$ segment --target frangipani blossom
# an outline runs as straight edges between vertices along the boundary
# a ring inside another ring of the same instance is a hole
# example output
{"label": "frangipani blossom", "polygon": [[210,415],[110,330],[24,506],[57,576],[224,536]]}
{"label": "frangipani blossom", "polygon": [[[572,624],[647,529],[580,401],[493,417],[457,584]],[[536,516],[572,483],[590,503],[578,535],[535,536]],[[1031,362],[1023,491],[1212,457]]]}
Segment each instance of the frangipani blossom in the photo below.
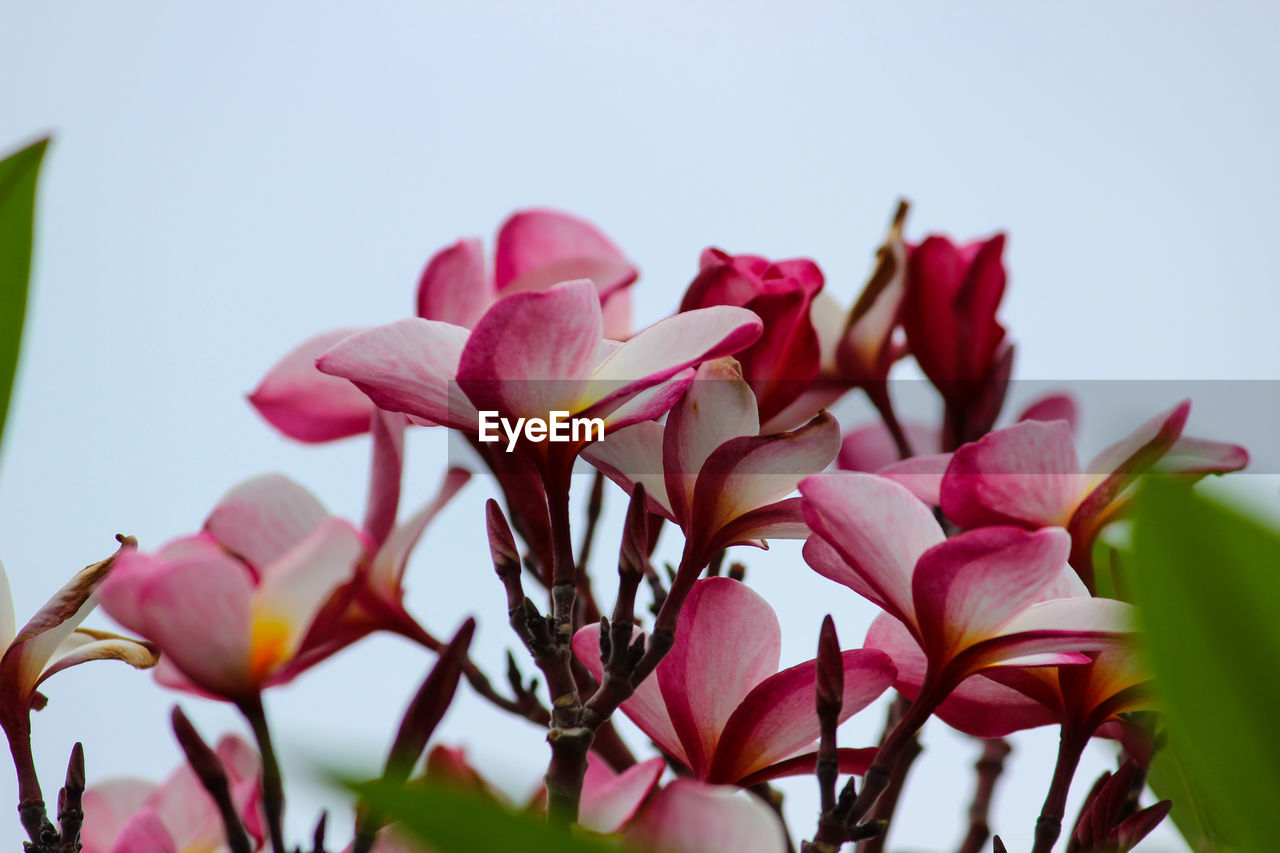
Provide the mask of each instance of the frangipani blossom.
{"label": "frangipani blossom", "polygon": [[1090,660],[1079,652],[1099,649],[1131,630],[1129,606],[1115,601],[1085,597],[1046,598],[1046,594],[1063,588],[1070,538],[1057,527],[1031,532],[1012,527],[983,528],[947,539],[930,509],[899,484],[870,474],[841,473],[810,477],[800,484],[806,519],[815,534],[805,543],[804,558],[816,571],[860,593],[898,620],[923,651],[928,664],[913,711],[915,727],[967,677],[997,666],[1085,664]]}
{"label": "frangipani blossom", "polygon": [[45,699],[35,691],[47,678],[64,669],[96,659],[117,659],[143,670],[157,663],[156,649],[151,644],[102,631],[78,627],[98,603],[96,592],[121,559],[134,552],[137,543],[130,537],[122,537],[120,547],[112,557],[89,566],[79,572],[18,631],[9,583],[4,568],[0,565],[0,682],[0,724],[12,738],[26,728],[29,712],[43,707]]}
{"label": "frangipani blossom", "polygon": [[758,797],[730,786],[712,785],[689,779],[679,779],[666,786],[647,804],[625,835],[626,849],[649,853],[785,853],[787,848],[786,836],[778,815]]}
{"label": "frangipani blossom", "polygon": [[808,535],[797,498],[788,498],[802,478],[825,468],[837,453],[839,442],[838,424],[824,412],[804,426],[787,434],[761,435],[754,395],[731,358],[704,362],[683,398],[671,411],[665,425],[647,421],[616,432],[586,449],[584,457],[629,492],[637,482],[643,484],[652,510],[679,525],[686,533],[686,561],[700,569],[716,550],[736,544],[757,544],[768,538],[803,538]]}
{"label": "frangipani blossom", "polygon": [[[776,777],[812,772],[816,759],[815,742],[819,735],[819,721],[813,707],[817,665],[812,660],[779,672],[781,633],[777,618],[769,604],[746,585],[727,578],[713,577],[697,581],[681,609],[673,646],[651,677],[642,682],[620,709],[667,755],[687,767],[699,781],[747,786]],[[887,656],[875,650],[844,651],[844,691],[841,722],[868,705],[893,683],[894,669]],[[602,675],[599,648],[599,625],[588,625],[574,635],[574,654],[598,679]],[[875,750],[840,750],[841,767],[847,772],[861,772]]]}
{"label": "frangipani blossom", "polygon": [[[185,762],[160,784],[134,779],[114,779],[90,786],[83,795],[84,824],[80,836],[84,853],[222,853],[227,850],[225,829],[219,809],[189,765]],[[264,835],[261,808],[260,761],[253,747],[236,735],[226,735],[217,743],[216,752],[227,775],[232,800],[256,850],[263,847]]]}
{"label": "frangipani blossom", "polygon": [[[545,290],[565,280],[588,278],[596,283],[603,308],[605,335],[613,339],[624,339],[630,332],[630,286],[638,276],[636,270],[611,241],[589,223],[558,211],[535,209],[516,212],[500,227],[492,275],[486,274],[483,249],[478,238],[463,239],[437,253],[426,265],[417,288],[417,316],[471,329],[489,306],[500,297],[516,292]],[[314,361],[340,341],[361,329],[345,328],[322,333],[300,344],[271,369],[248,398],[267,421],[289,437],[306,442],[324,442],[368,431],[374,410],[371,400],[348,382],[318,372]]]}
{"label": "frangipani blossom", "polygon": [[[521,292],[498,301],[479,319],[473,331],[441,321],[410,319],[374,328],[345,339],[321,358],[317,365],[324,372],[351,380],[381,408],[406,413],[415,419],[457,428],[475,439],[479,431],[479,410],[494,411],[507,418],[533,417],[547,419],[552,411],[563,411],[573,418],[602,418],[607,432],[665,414],[692,379],[692,365],[739,350],[760,336],[761,322],[752,312],[730,306],[680,313],[645,329],[622,344],[603,338],[603,319],[595,286],[588,280],[561,283],[544,292]],[[577,455],[577,443],[520,442],[518,447],[545,467],[564,467]]]}
{"label": "frangipani blossom", "polygon": [[1063,421],[1018,423],[963,446],[953,454],[938,487],[942,512],[963,529],[1004,523],[1032,529],[1050,526],[1064,526],[1072,536],[1071,563],[1088,585],[1093,581],[1091,546],[1102,528],[1126,512],[1135,479],[1150,470],[1196,477],[1239,470],[1248,463],[1248,453],[1240,446],[1181,436],[1190,408],[1190,401],[1185,401],[1144,423],[1128,437],[1106,449],[1084,468],[1079,465],[1070,424]]}
{"label": "frangipani blossom", "polygon": [[306,639],[334,592],[353,580],[369,547],[365,536],[345,521],[329,517],[315,499],[283,478],[274,476],[250,481],[233,490],[214,508],[202,532],[171,542],[154,554],[131,552],[122,557],[101,592],[104,609],[119,622],[154,642],[166,655],[156,677],[163,683],[237,702],[244,701],[268,685],[287,681],[300,671],[296,663]]}
{"label": "frangipani blossom", "polygon": [[807,390],[818,373],[821,354],[818,337],[812,318],[814,300],[823,287],[824,277],[816,262],[803,258],[775,261],[754,255],[732,255],[715,248],[708,248],[702,253],[699,272],[685,293],[680,307],[681,311],[720,305],[735,305],[754,311],[763,321],[763,332],[758,341],[736,354],[746,381],[755,395],[761,421],[766,422],[782,411]]}

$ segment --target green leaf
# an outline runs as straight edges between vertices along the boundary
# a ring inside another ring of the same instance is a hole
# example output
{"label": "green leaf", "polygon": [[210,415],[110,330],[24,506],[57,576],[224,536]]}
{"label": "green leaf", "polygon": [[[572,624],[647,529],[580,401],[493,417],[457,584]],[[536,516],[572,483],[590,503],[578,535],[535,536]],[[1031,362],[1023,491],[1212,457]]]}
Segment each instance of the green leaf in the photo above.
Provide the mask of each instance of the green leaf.
{"label": "green leaf", "polygon": [[470,853],[474,851],[519,851],[523,853],[617,853],[619,846],[602,838],[581,834],[567,835],[549,828],[544,821],[529,815],[510,811],[488,798],[437,783],[419,782],[403,785],[382,780],[352,786],[375,810],[391,819],[408,835],[428,844],[435,853]]}
{"label": "green leaf", "polygon": [[0,436],[3,431],[16,370],[26,306],[31,261],[36,182],[39,169],[49,140],[44,139],[0,161]]}
{"label": "green leaf", "polygon": [[1216,826],[1211,821],[1210,808],[1198,783],[1189,772],[1175,744],[1170,741],[1160,748],[1154,757],[1148,770],[1148,785],[1157,798],[1170,800],[1175,804],[1169,816],[1193,853],[1211,853],[1227,849]]}
{"label": "green leaf", "polygon": [[1280,672],[1280,535],[1166,478],[1149,478],[1137,502],[1130,572],[1134,602],[1138,605],[1145,650],[1158,685],[1171,741],[1177,746],[1178,774],[1204,795],[1201,803],[1188,793],[1173,802],[1180,826],[1189,819],[1185,812],[1199,812],[1198,823],[1215,826],[1241,850],[1274,852],[1280,835],[1280,811],[1274,803],[1280,788],[1280,727],[1277,723],[1275,682]]}

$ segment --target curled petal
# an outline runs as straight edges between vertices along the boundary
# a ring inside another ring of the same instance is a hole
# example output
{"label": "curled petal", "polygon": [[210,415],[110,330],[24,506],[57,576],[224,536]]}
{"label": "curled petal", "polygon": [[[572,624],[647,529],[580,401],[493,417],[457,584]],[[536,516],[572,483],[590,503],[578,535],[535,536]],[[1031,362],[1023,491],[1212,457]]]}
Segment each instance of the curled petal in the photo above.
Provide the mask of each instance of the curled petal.
{"label": "curled petal", "polygon": [[397,601],[402,579],[410,553],[430,522],[448,503],[469,480],[472,474],[462,468],[449,468],[435,497],[405,522],[397,526],[376,553],[369,570],[369,583],[375,589]]}
{"label": "curled petal", "polygon": [[665,759],[657,757],[635,765],[619,774],[614,774],[594,752],[588,756],[588,767],[582,789],[579,822],[584,828],[600,833],[609,834],[620,832],[634,816],[657,783],[666,768]]}
{"label": "curled petal", "polygon": [[98,630],[79,628],[60,644],[31,689],[35,689],[48,678],[59,671],[93,660],[120,660],[137,669],[147,669],[155,666],[159,659],[157,649],[152,644]]}
{"label": "curled petal", "polygon": [[1156,466],[1162,472],[1184,474],[1218,474],[1241,470],[1248,465],[1249,455],[1246,449],[1237,445],[1183,436],[1178,439]]}
{"label": "curled petal", "polygon": [[430,259],[420,278],[417,295],[417,315],[424,319],[441,321],[468,328],[474,325],[494,298],[493,287],[485,275],[483,249],[479,238],[468,238],[461,240],[439,252]]}
{"label": "curled petal", "polygon": [[316,360],[339,342],[361,330],[357,328],[343,328],[321,334],[307,340],[288,353],[266,375],[248,398],[264,419],[290,438],[309,443],[325,442],[366,432],[374,408],[368,397],[350,383],[316,370]]}
{"label": "curled petal", "polygon": [[1045,395],[1033,401],[1016,417],[1014,421],[1049,421],[1062,420],[1067,422],[1073,434],[1077,432],[1079,415],[1076,400],[1068,393],[1055,393]]}

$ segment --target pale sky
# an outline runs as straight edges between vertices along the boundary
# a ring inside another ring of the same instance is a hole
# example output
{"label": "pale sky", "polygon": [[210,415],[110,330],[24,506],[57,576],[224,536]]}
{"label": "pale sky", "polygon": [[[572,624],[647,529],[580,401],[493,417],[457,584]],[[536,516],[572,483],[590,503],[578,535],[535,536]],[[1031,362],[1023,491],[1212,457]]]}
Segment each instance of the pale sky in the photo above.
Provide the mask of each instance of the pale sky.
{"label": "pale sky", "polygon": [[[134,533],[146,549],[196,529],[219,496],[243,478],[281,469],[313,489],[333,512],[359,520],[364,497],[365,439],[317,448],[291,445],[258,420],[242,397],[277,358],[301,339],[331,327],[386,322],[409,314],[417,275],[430,253],[463,235],[491,236],[506,213],[528,204],[560,207],[596,221],[641,267],[636,316],[647,324],[674,308],[704,246],[818,260],[833,294],[847,303],[859,288],[897,197],[911,198],[910,238],[939,229],[963,239],[1008,230],[1010,285],[1002,315],[1019,347],[1018,375],[1061,385],[1084,379],[1278,380],[1274,243],[1280,187],[1276,50],[1280,16],[1269,4],[1105,3],[489,3],[0,3],[0,149],[50,132],[26,341],[0,469],[0,545],[22,621],[75,570],[110,553],[115,532]],[[431,660],[400,642],[378,637],[268,697],[294,788],[289,825],[299,839],[331,792],[298,784],[307,762],[380,761],[402,707]],[[163,778],[179,757],[165,720],[178,700],[210,736],[239,723],[224,706],[160,691],[147,677],[106,662],[56,676],[35,725],[36,752],[51,800],[73,740],[85,741],[90,782],[118,774]],[[483,545],[482,505],[491,485],[479,478],[434,526],[410,570],[410,609],[440,635],[474,612],[482,620],[475,653],[496,675],[511,638]],[[1128,384],[1085,393],[1085,456],[1188,392],[1198,399],[1189,432],[1249,444],[1257,472],[1278,472],[1273,383]],[[750,580],[780,611],[786,666],[812,656],[821,614],[833,610],[846,648],[859,644],[873,608],[806,569],[793,545],[747,555]],[[892,839],[895,848],[950,850],[962,835],[977,747],[935,721]],[[530,789],[546,764],[541,733],[464,696],[442,725],[440,740],[469,743],[478,764],[514,791]],[[1021,734],[993,819],[1011,850],[1026,850],[1049,775],[1054,732]],[[421,431],[410,442],[408,504],[430,495],[445,464],[442,436]],[[815,785],[808,777],[787,784],[794,831],[812,833]],[[882,725],[880,705],[849,724],[844,745],[869,744]],[[1099,746],[1076,779],[1070,812],[1111,757]],[[1240,480],[1278,518],[1274,476]],[[12,774],[0,771],[0,815],[15,801]],[[0,818],[0,847],[17,849],[17,822]],[[602,530],[600,566],[617,540],[617,523]],[[1142,850],[1180,850],[1168,830]]]}

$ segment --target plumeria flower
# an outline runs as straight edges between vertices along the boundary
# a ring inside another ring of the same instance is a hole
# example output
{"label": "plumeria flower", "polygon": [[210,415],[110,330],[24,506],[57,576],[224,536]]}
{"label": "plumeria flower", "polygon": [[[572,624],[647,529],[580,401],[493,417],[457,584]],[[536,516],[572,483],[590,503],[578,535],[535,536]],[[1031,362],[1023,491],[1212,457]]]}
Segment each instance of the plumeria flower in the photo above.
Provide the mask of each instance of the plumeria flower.
{"label": "plumeria flower", "polygon": [[89,566],[79,572],[21,628],[17,629],[9,583],[4,568],[0,566],[0,671],[0,723],[12,739],[26,729],[29,712],[43,707],[46,702],[36,689],[52,675],[67,668],[96,659],[117,659],[143,670],[157,663],[156,649],[151,644],[102,631],[78,627],[98,603],[96,591],[121,559],[134,552],[137,543],[130,537],[122,537],[120,547],[112,557]]}
{"label": "plumeria flower", "polygon": [[[587,222],[561,212],[533,208],[515,213],[499,229],[492,273],[486,273],[483,248],[478,238],[463,239],[439,252],[427,263],[419,282],[416,303],[417,317],[472,328],[490,305],[503,296],[518,292],[546,290],[562,281],[586,278],[596,283],[602,308],[605,336],[623,340],[630,332],[630,286],[638,276],[635,268],[607,237]],[[343,339],[361,329],[342,328],[317,335],[295,348],[271,369],[248,398],[263,417],[283,433],[302,442],[324,442],[368,431],[374,411],[372,401],[349,383],[318,372],[314,361]]]}
{"label": "plumeria flower", "polygon": [[702,253],[699,272],[685,293],[680,307],[681,311],[720,305],[736,305],[754,311],[764,323],[761,338],[737,354],[746,381],[755,395],[761,421],[766,422],[785,409],[807,390],[818,373],[821,355],[818,337],[812,318],[814,300],[823,287],[824,277],[816,262],[803,258],[775,261],[749,254],[731,255],[719,249],[709,248]]}
{"label": "plumeria flower", "polygon": [[1002,256],[1006,236],[1000,234],[962,246],[936,234],[908,248],[902,322],[910,350],[926,377],[939,390],[948,408],[949,424],[947,443],[950,448],[987,432],[998,413],[1012,362],[1012,346],[1005,341],[1005,330],[995,317],[1007,282]]}
{"label": "plumeria flower", "polygon": [[[697,582],[681,609],[673,647],[656,668],[655,677],[644,680],[620,709],[667,755],[687,768],[702,782],[748,786],[777,777],[813,772],[820,723],[814,709],[816,665],[812,660],[779,672],[781,633],[775,612],[763,598],[739,581],[714,576]],[[840,721],[847,719],[883,693],[894,680],[894,669],[887,656],[873,649],[842,652],[845,686]],[[598,624],[579,629],[574,638],[574,654],[598,678],[602,677]],[[865,768],[874,750],[840,750],[841,769],[855,774]]]}
{"label": "plumeria flower", "polygon": [[[159,785],[138,779],[114,779],[88,787],[83,796],[84,823],[80,836],[84,853],[224,853],[227,849],[224,825],[219,809],[189,765],[184,763]],[[264,846],[264,835],[261,811],[260,761],[256,752],[246,741],[235,735],[226,735],[217,743],[216,752],[227,775],[232,801],[256,851]]]}
{"label": "plumeria flower", "polygon": [[833,460],[839,445],[838,424],[824,412],[794,432],[762,436],[755,398],[732,358],[704,362],[683,398],[672,410],[665,425],[647,421],[616,432],[585,450],[584,457],[629,492],[638,483],[644,485],[651,510],[680,526],[686,535],[684,564],[696,575],[717,550],[736,544],[760,544],[769,538],[803,538],[809,534],[801,513],[799,498],[788,498],[802,478],[823,469]]}
{"label": "plumeria flower", "polygon": [[114,619],[155,643],[166,655],[156,677],[164,684],[241,703],[269,685],[288,681],[300,671],[298,663],[304,643],[333,594],[354,579],[369,548],[366,537],[347,522],[328,516],[311,497],[280,476],[249,481],[233,490],[214,509],[201,532],[171,542],[152,555],[133,551],[123,556],[101,591],[103,607]]}
{"label": "plumeria flower", "polygon": [[1248,463],[1248,452],[1240,446],[1181,436],[1190,408],[1190,401],[1185,401],[1139,426],[1131,435],[1101,452],[1085,468],[1080,466],[1070,425],[1063,421],[1017,423],[961,447],[952,455],[938,484],[938,500],[946,517],[964,529],[1003,523],[1031,529],[1052,526],[1066,527],[1072,538],[1071,563],[1089,586],[1093,583],[1092,547],[1102,527],[1126,513],[1137,477],[1151,470],[1194,477],[1239,470]]}
{"label": "plumeria flower", "polygon": [[[348,338],[321,357],[317,365],[324,372],[351,380],[382,408],[461,430],[474,439],[479,435],[480,410],[492,411],[514,423],[519,418],[550,419],[550,412],[565,411],[570,419],[601,418],[607,433],[666,413],[692,379],[692,365],[739,350],[759,337],[761,325],[755,314],[740,308],[719,307],[687,312],[661,321],[621,344],[604,339],[603,319],[596,287],[588,280],[561,283],[544,292],[521,292],[498,301],[479,319],[473,331],[441,321],[411,319],[377,327]],[[562,480],[583,442],[519,442],[515,446],[554,479]]]}
{"label": "plumeria flower", "polygon": [[1063,582],[1071,539],[1061,528],[1049,528],[1033,532],[1007,526],[984,528],[947,539],[931,510],[899,484],[870,474],[840,473],[810,477],[800,483],[805,516],[813,532],[804,549],[805,559],[815,570],[866,597],[902,624],[927,659],[926,671],[912,707],[882,745],[876,774],[886,776],[898,749],[963,680],[979,672],[1005,666],[1088,664],[1089,658],[1079,653],[1098,649],[1131,630],[1130,608],[1121,602],[1086,597],[1044,598]]}
{"label": "plumeria flower", "polygon": [[648,853],[721,853],[732,850],[736,853],[786,853],[787,844],[785,832],[777,814],[759,798],[730,786],[708,784],[690,779],[679,779],[666,786],[650,801],[625,834],[626,849]]}

